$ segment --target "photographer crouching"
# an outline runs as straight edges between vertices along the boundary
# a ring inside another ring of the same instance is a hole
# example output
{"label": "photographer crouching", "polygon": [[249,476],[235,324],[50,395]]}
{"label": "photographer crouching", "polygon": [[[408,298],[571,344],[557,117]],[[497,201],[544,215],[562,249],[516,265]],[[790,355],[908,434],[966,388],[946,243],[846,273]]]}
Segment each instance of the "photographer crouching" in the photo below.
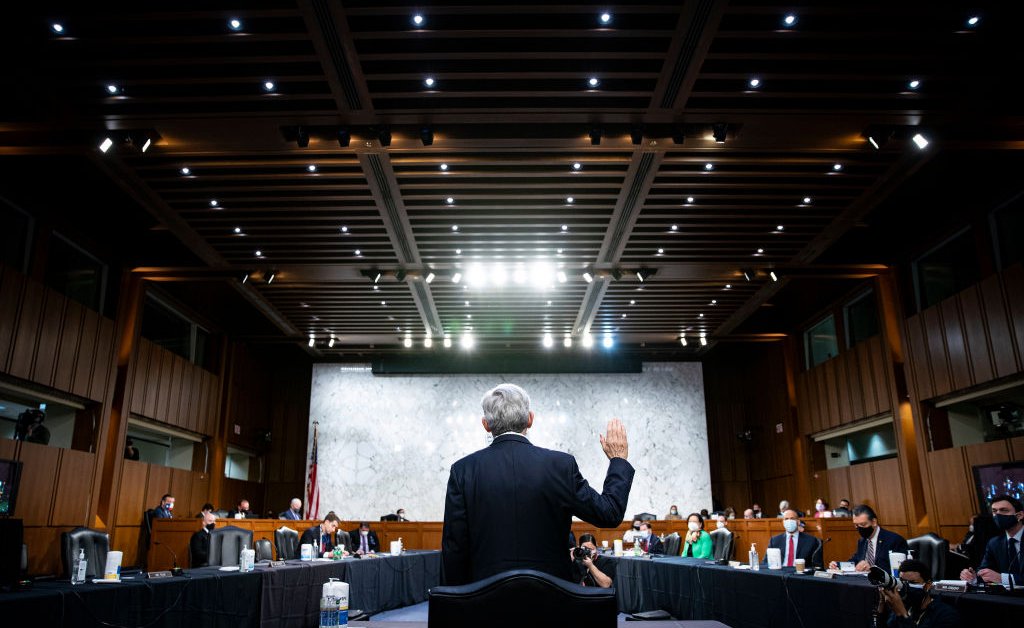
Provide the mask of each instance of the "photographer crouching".
{"label": "photographer crouching", "polygon": [[579,546],[569,550],[576,578],[581,585],[594,587],[607,588],[612,587],[612,579],[598,568],[595,563],[598,553],[595,541],[595,537],[591,534],[582,534],[579,539]]}
{"label": "photographer crouching", "polygon": [[961,626],[959,615],[955,609],[930,593],[933,585],[929,565],[916,559],[903,560],[899,570],[900,580],[895,580],[879,568],[873,568],[868,578],[872,583],[878,585],[883,599],[891,612],[888,621],[888,627],[893,628],[952,628]]}

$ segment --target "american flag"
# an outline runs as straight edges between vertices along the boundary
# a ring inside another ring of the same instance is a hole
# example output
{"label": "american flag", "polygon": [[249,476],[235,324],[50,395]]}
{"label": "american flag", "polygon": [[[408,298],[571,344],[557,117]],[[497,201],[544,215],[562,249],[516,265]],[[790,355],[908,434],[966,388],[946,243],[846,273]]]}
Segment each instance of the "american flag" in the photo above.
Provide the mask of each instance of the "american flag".
{"label": "american flag", "polygon": [[306,519],[313,520],[319,519],[319,507],[320,495],[317,474],[317,462],[318,456],[317,431],[318,421],[313,421],[313,435],[312,446],[307,479],[306,494]]}

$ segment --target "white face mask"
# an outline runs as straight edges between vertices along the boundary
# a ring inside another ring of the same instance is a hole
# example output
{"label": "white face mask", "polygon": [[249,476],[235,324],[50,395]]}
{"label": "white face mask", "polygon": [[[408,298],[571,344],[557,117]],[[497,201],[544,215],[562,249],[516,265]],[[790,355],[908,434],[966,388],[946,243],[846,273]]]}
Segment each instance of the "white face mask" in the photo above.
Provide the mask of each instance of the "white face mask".
{"label": "white face mask", "polygon": [[361,530],[360,533],[363,536],[367,536],[369,531],[365,530]]}
{"label": "white face mask", "polygon": [[718,529],[721,529],[726,527],[726,523],[723,521],[717,521],[716,524]]}
{"label": "white face mask", "polygon": [[701,529],[701,527],[700,523],[691,521],[692,522],[688,522],[688,529],[691,531],[697,531]]}
{"label": "white face mask", "polygon": [[787,533],[792,533],[796,532],[798,525],[798,521],[791,519],[789,519],[782,522]]}

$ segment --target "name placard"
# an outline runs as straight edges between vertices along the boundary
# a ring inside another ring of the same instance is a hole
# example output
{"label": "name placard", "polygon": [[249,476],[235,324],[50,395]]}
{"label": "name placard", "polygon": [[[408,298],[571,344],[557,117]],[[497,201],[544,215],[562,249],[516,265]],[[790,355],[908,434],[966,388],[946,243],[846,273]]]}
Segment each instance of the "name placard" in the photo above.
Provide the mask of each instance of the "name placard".
{"label": "name placard", "polygon": [[830,579],[834,579],[834,573],[827,571],[817,571],[814,573],[814,577],[819,578]]}
{"label": "name placard", "polygon": [[268,566],[272,568],[277,567],[282,567],[286,565],[286,561],[282,560],[273,560],[269,561]]}
{"label": "name placard", "polygon": [[171,578],[173,575],[171,571],[165,571],[159,571],[147,572],[147,578],[150,579]]}

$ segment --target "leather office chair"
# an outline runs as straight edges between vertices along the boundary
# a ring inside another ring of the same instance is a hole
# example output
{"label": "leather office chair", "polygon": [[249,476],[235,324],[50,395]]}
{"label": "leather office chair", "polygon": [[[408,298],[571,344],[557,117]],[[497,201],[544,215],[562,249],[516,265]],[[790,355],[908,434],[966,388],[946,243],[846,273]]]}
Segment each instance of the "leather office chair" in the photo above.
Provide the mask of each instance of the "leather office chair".
{"label": "leather office chair", "polygon": [[267,539],[260,539],[255,541],[255,562],[266,560],[268,561],[273,560],[273,550],[271,542]]}
{"label": "leather office chair", "polygon": [[640,513],[633,516],[632,520],[634,521],[638,520],[642,521],[646,521],[657,520],[657,516],[654,514],[644,512],[646,513]]}
{"label": "leather office chair", "polygon": [[216,528],[211,532],[210,545],[209,566],[231,566],[239,564],[240,551],[245,547],[253,548],[253,531],[231,526],[221,528]]}
{"label": "leather office chair", "polygon": [[731,560],[733,555],[734,538],[734,534],[727,530],[723,529],[716,529],[710,533],[713,549],[713,556],[715,560]]}
{"label": "leather office chair", "polygon": [[908,540],[908,545],[915,558],[924,562],[931,567],[931,575],[933,580],[939,580],[944,578],[946,573],[946,562],[949,551],[949,542],[933,533],[929,532],[921,536]]}
{"label": "leather office chair", "polygon": [[[585,587],[536,570],[511,570],[467,585],[433,587],[428,594],[428,628],[451,628],[488,626],[490,628],[519,627],[526,623],[557,626],[586,626],[590,628],[614,628],[617,624],[617,606],[614,588]],[[528,614],[523,604],[528,599]]]}
{"label": "leather office chair", "polygon": [[274,531],[277,555],[279,560],[289,560],[299,558],[299,533],[293,529],[283,526]]}
{"label": "leather office chair", "polygon": [[387,514],[380,517],[380,521],[385,522],[396,522],[400,520],[397,514],[391,513],[392,514]]}
{"label": "leather office chair", "polygon": [[84,549],[88,565],[86,572],[86,578],[103,577],[109,546],[109,535],[104,532],[84,527],[78,527],[70,531],[61,534],[61,543],[62,577],[69,580],[74,560],[79,555],[79,550]]}
{"label": "leather office chair", "polygon": [[679,556],[681,551],[681,537],[677,532],[673,532],[664,539],[665,554],[669,556]]}

